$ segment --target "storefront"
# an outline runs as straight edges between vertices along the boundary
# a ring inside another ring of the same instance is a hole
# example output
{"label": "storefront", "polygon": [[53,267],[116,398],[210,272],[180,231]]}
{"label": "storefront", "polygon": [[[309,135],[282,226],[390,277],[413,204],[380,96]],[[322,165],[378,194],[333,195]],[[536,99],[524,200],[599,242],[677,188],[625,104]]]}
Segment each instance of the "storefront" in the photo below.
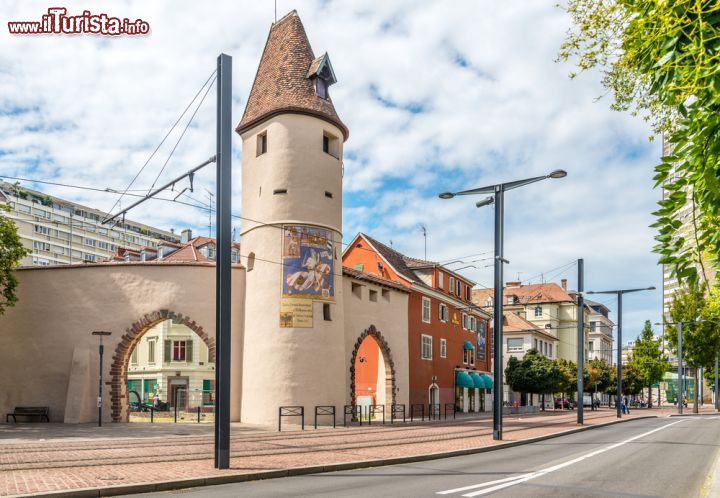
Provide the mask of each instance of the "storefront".
{"label": "storefront", "polygon": [[490,393],[493,387],[493,380],[489,375],[475,371],[461,370],[456,370],[455,377],[455,408],[457,412],[467,413],[472,412],[484,412],[490,410]]}

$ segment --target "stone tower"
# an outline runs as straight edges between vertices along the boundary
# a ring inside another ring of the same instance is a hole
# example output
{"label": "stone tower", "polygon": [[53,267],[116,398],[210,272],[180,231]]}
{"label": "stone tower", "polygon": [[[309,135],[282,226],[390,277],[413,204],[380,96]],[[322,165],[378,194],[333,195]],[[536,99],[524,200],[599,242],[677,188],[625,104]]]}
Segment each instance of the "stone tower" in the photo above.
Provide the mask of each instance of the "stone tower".
{"label": "stone tower", "polygon": [[349,132],[338,116],[327,90],[336,80],[328,55],[315,57],[300,19],[295,10],[272,25],[243,116],[236,130],[242,138],[242,226],[241,237],[243,261],[247,268],[242,388],[242,421],[249,423],[277,423],[278,406],[303,405],[309,421],[315,405],[335,405],[339,411],[346,400],[345,372],[348,368],[344,347],[341,245],[342,233],[342,149]]}

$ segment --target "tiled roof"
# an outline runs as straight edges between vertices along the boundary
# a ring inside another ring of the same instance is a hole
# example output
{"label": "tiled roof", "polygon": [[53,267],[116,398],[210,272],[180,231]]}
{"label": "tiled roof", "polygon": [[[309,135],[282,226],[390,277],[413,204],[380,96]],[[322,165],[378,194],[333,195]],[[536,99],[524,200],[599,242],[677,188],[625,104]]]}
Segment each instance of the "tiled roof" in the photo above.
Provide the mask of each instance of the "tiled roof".
{"label": "tiled roof", "polygon": [[383,286],[392,288],[406,293],[410,292],[408,288],[401,284],[375,275],[363,272],[347,267],[342,267],[343,274],[360,280],[364,280],[373,283]]}
{"label": "tiled roof", "polygon": [[524,331],[533,330],[537,330],[538,327],[525,319],[519,316],[512,312],[504,312],[503,315],[503,331],[510,332]]}
{"label": "tiled roof", "polygon": [[338,116],[330,97],[323,99],[316,95],[313,80],[306,77],[315,58],[302,23],[294,10],[272,25],[243,116],[235,131],[241,133],[275,115],[286,112],[309,114],[325,120],[337,126],[342,131],[345,141],[350,133]]}
{"label": "tiled roof", "polygon": [[[413,271],[407,261],[418,262],[423,260],[417,260],[406,256],[365,234],[361,234],[380,254],[383,258],[387,260],[394,269],[403,277],[411,282],[422,284],[422,282]],[[428,266],[433,263],[425,262]]]}
{"label": "tiled roof", "polygon": [[[508,287],[505,287],[503,293],[504,298],[514,295],[517,299],[515,304],[534,304],[556,302],[574,302],[573,297],[559,285],[555,283],[545,283],[541,284],[532,284]],[[493,298],[493,289],[474,289],[472,293],[474,303],[484,305],[485,300],[488,296]],[[504,299],[504,303],[508,302]]]}

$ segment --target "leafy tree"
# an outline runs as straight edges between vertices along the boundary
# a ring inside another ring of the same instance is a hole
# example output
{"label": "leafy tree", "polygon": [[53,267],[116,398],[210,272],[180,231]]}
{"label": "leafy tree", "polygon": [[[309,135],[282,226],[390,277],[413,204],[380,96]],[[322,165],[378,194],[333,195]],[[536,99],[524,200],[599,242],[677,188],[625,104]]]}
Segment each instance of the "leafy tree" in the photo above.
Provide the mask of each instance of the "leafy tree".
{"label": "leafy tree", "polygon": [[[599,358],[595,358],[586,364],[584,370],[584,383],[585,389],[589,392],[597,391],[602,393],[615,384],[611,384],[611,376],[612,370],[610,365],[603,359]],[[593,410],[595,406],[593,403]]]}
{"label": "leafy tree", "polygon": [[628,395],[636,395],[640,393],[645,386],[642,374],[632,362],[623,366],[622,373],[622,393]]}
{"label": "leafy tree", "polygon": [[546,357],[542,355],[535,349],[529,349],[521,361],[512,356],[508,361],[508,365],[505,371],[505,375],[507,383],[514,391],[522,393],[544,394],[552,391],[553,385],[553,362]]}
{"label": "leafy tree", "polygon": [[10,210],[6,205],[0,205],[0,315],[2,315],[8,306],[12,306],[17,302],[16,290],[18,282],[12,271],[18,266],[21,259],[30,252],[22,246],[20,239],[17,233],[17,228],[13,221],[1,212]]}
{"label": "leafy tree", "polygon": [[648,319],[638,338],[635,342],[629,363],[638,373],[641,381],[648,390],[648,406],[652,408],[652,385],[662,380],[664,374],[669,368],[668,358],[664,356],[661,348],[660,341],[654,338],[651,323]]}
{"label": "leafy tree", "polygon": [[[670,315],[673,323],[684,322],[682,327],[683,357],[685,364],[693,368],[694,385],[698,386],[698,369],[703,367],[708,368],[714,365],[714,360],[720,349],[720,327],[717,322],[720,318],[720,290],[713,288],[707,300],[705,296],[703,286],[697,284],[682,288],[674,293],[670,306]],[[677,355],[678,346],[677,335],[677,325],[669,325],[666,329],[666,336],[669,345]],[[698,392],[695,388],[693,403],[693,412],[698,413]],[[701,322],[695,322],[698,318],[709,321]]]}
{"label": "leafy tree", "polygon": [[554,392],[559,392],[566,396],[570,397],[577,391],[577,365],[573,362],[563,358],[559,358],[555,360],[559,373],[559,381]]}
{"label": "leafy tree", "polygon": [[[702,256],[708,255],[716,270],[720,265],[720,179],[717,173],[720,162],[720,81],[718,40],[720,36],[720,10],[716,1],[704,0],[680,0],[669,2],[634,0],[569,0],[567,9],[574,24],[559,52],[559,60],[575,59],[580,71],[597,68],[603,72],[603,85],[614,97],[612,109],[631,112],[651,122],[656,133],[661,133],[666,137],[667,153],[656,167],[656,187],[662,184],[669,194],[660,201],[655,226],[658,230],[656,251],[660,256],[660,263],[669,265],[674,276],[692,285],[709,280]],[[682,209],[688,200],[692,206],[690,240],[682,230]]]}

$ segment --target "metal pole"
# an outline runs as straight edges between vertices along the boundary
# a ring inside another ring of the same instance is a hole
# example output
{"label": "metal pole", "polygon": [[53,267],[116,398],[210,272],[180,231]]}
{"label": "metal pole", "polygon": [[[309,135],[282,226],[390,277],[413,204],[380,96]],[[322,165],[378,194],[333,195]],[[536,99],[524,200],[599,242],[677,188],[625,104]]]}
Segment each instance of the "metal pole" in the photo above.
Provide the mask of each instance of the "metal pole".
{"label": "metal pole", "polygon": [[583,295],[584,289],[584,261],[582,258],[578,260],[578,274],[577,323],[577,364],[578,368],[577,379],[578,403],[577,416],[577,424],[584,424],[584,348],[585,342],[584,319],[584,299]]}
{"label": "metal pole", "polygon": [[677,326],[678,332],[678,414],[682,415],[683,411],[683,402],[684,398],[683,391],[683,378],[682,347],[682,322],[678,322]]}
{"label": "metal pole", "polygon": [[720,404],[718,401],[718,396],[719,392],[718,387],[719,373],[718,368],[719,370],[719,359],[716,354],[715,363],[715,368],[714,391],[714,401],[716,412],[720,408]]}
{"label": "metal pole", "polygon": [[102,393],[103,371],[103,364],[104,346],[101,338],[99,348],[99,374],[98,397],[98,427],[102,427]]}
{"label": "metal pole", "polygon": [[617,357],[617,391],[616,406],[617,418],[621,418],[622,415],[621,410],[622,388],[622,292],[618,292],[618,319],[617,336],[618,340]]}
{"label": "metal pole", "polygon": [[231,112],[232,58],[225,54],[220,54],[217,60],[217,150],[216,157],[217,174],[216,183],[217,191],[216,218],[217,228],[216,293],[216,390],[217,407],[215,426],[215,468],[228,470],[230,463],[230,384],[231,374],[230,369],[231,357],[230,353],[231,281],[231,141],[232,133]]}
{"label": "metal pole", "polygon": [[494,272],[494,364],[493,368],[494,378],[493,421],[493,440],[502,440],[503,377],[502,345],[503,315],[503,247],[504,215],[504,195],[503,186],[499,185],[495,187],[495,232],[494,237],[495,249]]}

